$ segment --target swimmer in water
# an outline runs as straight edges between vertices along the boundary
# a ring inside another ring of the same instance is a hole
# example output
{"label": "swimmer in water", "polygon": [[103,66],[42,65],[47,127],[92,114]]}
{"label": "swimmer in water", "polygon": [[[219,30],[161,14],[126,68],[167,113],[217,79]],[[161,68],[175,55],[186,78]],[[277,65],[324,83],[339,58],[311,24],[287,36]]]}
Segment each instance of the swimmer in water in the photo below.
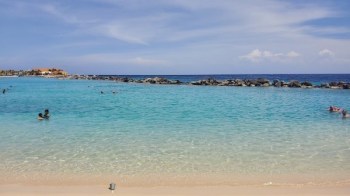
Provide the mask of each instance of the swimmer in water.
{"label": "swimmer in water", "polygon": [[350,116],[346,110],[343,110],[342,113],[342,117],[345,118],[349,118]]}
{"label": "swimmer in water", "polygon": [[50,116],[49,111],[48,109],[45,109],[43,118],[48,119],[49,119]]}
{"label": "swimmer in water", "polygon": [[43,113],[39,113],[37,119],[39,120],[43,120],[44,118],[42,114]]}
{"label": "swimmer in water", "polygon": [[328,110],[330,111],[328,112],[341,112],[342,110],[342,109],[335,106],[330,106]]}

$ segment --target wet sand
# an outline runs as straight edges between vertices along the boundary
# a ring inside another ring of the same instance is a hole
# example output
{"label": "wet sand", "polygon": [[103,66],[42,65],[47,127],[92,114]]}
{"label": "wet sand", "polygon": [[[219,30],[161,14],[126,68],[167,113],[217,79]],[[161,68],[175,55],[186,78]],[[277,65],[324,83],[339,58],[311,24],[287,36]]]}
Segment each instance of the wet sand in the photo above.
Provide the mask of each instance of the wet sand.
{"label": "wet sand", "polygon": [[183,196],[196,195],[246,195],[250,196],[255,195],[263,196],[274,195],[299,195],[303,196],[326,195],[350,195],[350,186],[337,186],[333,187],[323,186],[297,187],[264,186],[255,186],[251,187],[239,186],[205,186],[183,187],[119,187],[113,192],[108,189],[108,185],[104,186],[44,186],[22,185],[0,185],[0,195],[18,196],[23,195],[31,196],[38,195],[78,195],[76,196],[85,195],[121,195],[130,196],[153,195],[179,195]]}

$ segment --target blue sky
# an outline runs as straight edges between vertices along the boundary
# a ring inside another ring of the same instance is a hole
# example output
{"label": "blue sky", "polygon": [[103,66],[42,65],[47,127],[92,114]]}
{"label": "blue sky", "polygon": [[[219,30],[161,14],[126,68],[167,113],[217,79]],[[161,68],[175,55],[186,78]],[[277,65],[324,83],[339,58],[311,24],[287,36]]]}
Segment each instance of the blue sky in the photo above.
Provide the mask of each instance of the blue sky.
{"label": "blue sky", "polygon": [[0,0],[0,69],[30,69],[34,67],[60,67],[71,73],[88,74],[200,74],[285,73],[350,73],[350,1],[334,0],[295,1],[259,0],[236,1],[231,0],[67,0]]}

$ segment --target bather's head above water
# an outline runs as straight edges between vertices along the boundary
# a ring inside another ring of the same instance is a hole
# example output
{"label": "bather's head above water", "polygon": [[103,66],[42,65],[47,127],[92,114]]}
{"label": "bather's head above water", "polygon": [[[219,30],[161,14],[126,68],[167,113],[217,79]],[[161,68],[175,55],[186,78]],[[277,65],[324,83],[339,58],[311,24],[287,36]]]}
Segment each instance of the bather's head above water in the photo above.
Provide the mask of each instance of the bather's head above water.
{"label": "bather's head above water", "polygon": [[43,120],[44,118],[42,114],[43,113],[39,113],[37,118],[39,119],[37,120]]}
{"label": "bather's head above water", "polygon": [[44,118],[48,119],[50,117],[49,110],[47,109],[45,109],[44,114]]}

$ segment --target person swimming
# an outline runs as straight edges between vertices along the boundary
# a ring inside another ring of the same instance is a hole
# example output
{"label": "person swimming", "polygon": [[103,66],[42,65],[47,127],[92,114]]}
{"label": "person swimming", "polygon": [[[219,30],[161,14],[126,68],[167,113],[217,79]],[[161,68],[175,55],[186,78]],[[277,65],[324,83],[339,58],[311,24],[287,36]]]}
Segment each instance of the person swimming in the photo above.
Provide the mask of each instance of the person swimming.
{"label": "person swimming", "polygon": [[43,120],[44,118],[42,114],[43,113],[39,113],[37,119],[39,120]]}
{"label": "person swimming", "polygon": [[343,110],[342,113],[342,117],[345,118],[349,118],[350,116],[346,110]]}
{"label": "person swimming", "polygon": [[335,106],[330,106],[328,110],[330,111],[328,112],[341,112],[342,110],[342,109]]}
{"label": "person swimming", "polygon": [[49,119],[50,116],[49,111],[48,109],[45,109],[43,118],[48,119]]}

